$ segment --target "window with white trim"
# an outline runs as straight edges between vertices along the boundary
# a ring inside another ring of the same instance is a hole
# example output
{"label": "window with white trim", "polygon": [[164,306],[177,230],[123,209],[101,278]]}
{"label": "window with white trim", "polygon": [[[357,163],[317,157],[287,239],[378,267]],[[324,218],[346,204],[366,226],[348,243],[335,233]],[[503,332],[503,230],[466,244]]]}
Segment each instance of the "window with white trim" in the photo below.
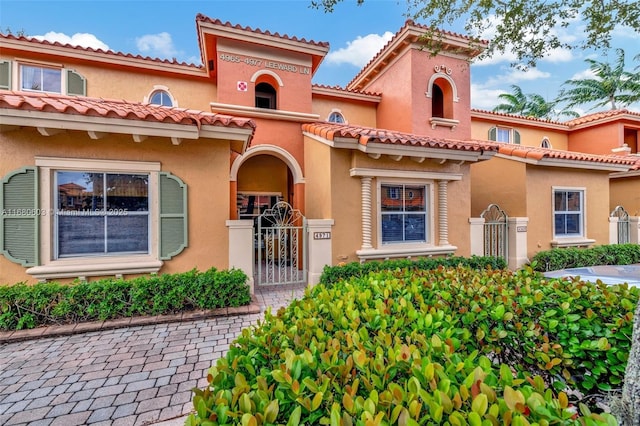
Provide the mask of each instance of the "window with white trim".
{"label": "window with white trim", "polygon": [[327,120],[328,122],[337,123],[346,123],[346,121],[344,117],[341,112],[337,111],[332,111],[329,116]]}
{"label": "window with white trim", "polygon": [[585,191],[581,189],[563,188],[554,188],[553,193],[554,236],[562,238],[565,237],[584,237],[584,219],[585,215],[584,208],[585,205],[584,200]]}
{"label": "window with white trim", "polygon": [[429,191],[430,185],[422,184],[380,183],[380,202],[381,240],[383,244],[412,243],[429,243],[430,237],[429,225],[430,221],[429,202]]}
{"label": "window with white trim", "polygon": [[135,173],[111,173],[90,171],[56,170],[54,176],[55,206],[53,210],[54,218],[54,258],[132,254],[149,254],[150,229],[149,196],[149,174]]}
{"label": "window with white trim", "polygon": [[60,68],[53,68],[21,64],[20,67],[20,89],[26,91],[62,93],[62,73]]}
{"label": "window with white trim", "polygon": [[489,129],[488,135],[488,139],[493,141],[505,143],[520,144],[520,133],[515,129],[506,127],[502,127],[496,126]]}
{"label": "window with white trim", "polygon": [[539,145],[543,148],[551,149],[552,147],[551,143],[548,137],[543,137],[542,141],[541,139],[541,145]]}
{"label": "window with white trim", "polygon": [[149,98],[149,103],[151,104],[165,106],[170,107],[174,106],[174,102],[173,98],[168,91],[162,90],[157,90],[152,92]]}
{"label": "window with white trim", "polygon": [[0,89],[25,91],[34,92],[53,93],[86,96],[86,82],[85,78],[74,70],[53,65],[47,64],[23,63],[16,61],[0,60]]}

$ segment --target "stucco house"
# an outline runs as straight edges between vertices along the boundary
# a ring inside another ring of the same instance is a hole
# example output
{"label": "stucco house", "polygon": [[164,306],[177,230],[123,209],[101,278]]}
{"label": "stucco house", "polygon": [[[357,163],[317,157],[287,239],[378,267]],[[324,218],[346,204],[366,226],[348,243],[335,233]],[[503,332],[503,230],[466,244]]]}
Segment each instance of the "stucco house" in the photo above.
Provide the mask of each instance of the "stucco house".
{"label": "stucco house", "polygon": [[[534,167],[530,161],[510,161],[519,154],[505,151],[509,146],[476,130],[480,119],[471,109],[469,62],[484,47],[459,34],[442,33],[442,50],[435,56],[424,50],[421,39],[426,28],[409,20],[345,88],[314,85],[311,80],[329,50],[329,44],[235,25],[198,14],[196,24],[203,66],[72,46],[0,34],[0,283],[116,276],[185,271],[194,268],[242,268],[254,285],[317,281],[325,264],[399,257],[482,254],[483,235],[478,233],[479,206],[507,187],[527,194],[519,198],[532,207],[543,186],[585,187],[584,204],[609,195],[608,173],[634,173],[635,161],[617,156],[540,154]],[[604,212],[588,203],[588,237],[598,244],[605,237],[592,215]],[[571,142],[565,127],[556,123],[538,123],[565,138],[555,148],[568,149]],[[495,174],[501,185],[489,188],[475,184]],[[532,227],[527,240],[534,242],[545,228]],[[545,173],[547,167],[561,164],[562,173]],[[503,173],[509,167],[523,179],[512,179]],[[513,215],[532,215],[518,204]],[[552,222],[555,213],[550,209],[544,222]],[[517,255],[515,266],[527,256]]]}

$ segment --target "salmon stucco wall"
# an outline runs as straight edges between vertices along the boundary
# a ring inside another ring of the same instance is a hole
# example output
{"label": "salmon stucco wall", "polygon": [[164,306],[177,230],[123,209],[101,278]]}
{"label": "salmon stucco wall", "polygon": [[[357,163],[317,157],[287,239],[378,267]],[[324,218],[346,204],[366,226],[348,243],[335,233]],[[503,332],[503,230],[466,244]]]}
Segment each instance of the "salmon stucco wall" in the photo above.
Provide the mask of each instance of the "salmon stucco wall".
{"label": "salmon stucco wall", "polygon": [[243,162],[238,172],[237,181],[237,192],[256,193],[263,192],[267,193],[279,192],[282,196],[284,201],[290,202],[288,190],[288,172],[287,165],[280,159],[270,155],[265,154],[261,155],[256,155]]}
{"label": "salmon stucco wall", "polygon": [[520,134],[520,141],[521,145],[526,146],[540,147],[543,139],[547,138],[551,144],[551,148],[561,150],[568,150],[568,136],[566,131],[552,128],[530,127],[506,123],[501,123],[475,119],[472,119],[471,130],[471,138],[475,140],[489,140],[489,130],[493,127],[503,127],[516,129]]}
{"label": "salmon stucco wall", "polygon": [[610,196],[609,211],[613,211],[616,206],[622,206],[630,216],[640,216],[640,175],[615,178],[610,179]]}
{"label": "salmon stucco wall", "polygon": [[529,221],[528,226],[528,254],[530,258],[538,252],[551,249],[554,238],[553,231],[553,187],[558,187],[585,190],[586,228],[585,238],[596,240],[594,245],[608,244],[609,240],[609,205],[607,201],[609,197],[608,173],[603,171],[527,166],[527,204],[532,207],[528,212]]}
{"label": "salmon stucco wall", "polygon": [[497,204],[509,217],[527,217],[527,207],[526,165],[516,161],[495,157],[487,161],[471,164],[471,211],[472,217],[479,217],[490,204]]}
{"label": "salmon stucco wall", "polygon": [[613,149],[620,147],[623,143],[624,129],[620,123],[609,123],[604,125],[591,127],[583,129],[575,129],[569,134],[568,145],[568,150],[596,154],[611,154]]}
{"label": "salmon stucco wall", "polygon": [[[305,191],[308,195],[305,199],[305,207],[306,217],[310,219],[335,219],[332,215],[332,179],[331,174],[332,148],[324,144],[309,138],[305,136],[305,162],[304,166],[306,171],[305,180]],[[335,233],[331,236],[335,239]]]}
{"label": "salmon stucco wall", "polygon": [[[213,266],[222,269],[228,268],[228,230],[226,226],[229,209],[229,142],[218,140],[195,140],[185,141],[179,146],[172,145],[169,139],[151,137],[141,143],[132,142],[131,136],[108,135],[99,140],[90,140],[86,132],[67,132],[48,137],[41,136],[35,129],[25,128],[21,132],[0,133],[0,176],[5,176],[10,172],[22,167],[35,165],[35,157],[62,157],[66,158],[160,162],[161,170],[169,172],[183,180],[188,189],[188,247],[181,253],[169,260],[165,261],[159,273],[172,273],[188,271],[194,268],[205,270]],[[35,282],[26,272],[26,268],[9,261],[0,255],[0,283]]]}
{"label": "salmon stucco wall", "polygon": [[351,102],[341,101],[334,98],[332,99],[324,97],[316,96],[313,99],[313,113],[318,115],[321,121],[326,121],[331,113],[334,111],[340,112],[345,119],[346,123],[356,124],[360,126],[376,127],[376,108],[374,104],[350,101]]}

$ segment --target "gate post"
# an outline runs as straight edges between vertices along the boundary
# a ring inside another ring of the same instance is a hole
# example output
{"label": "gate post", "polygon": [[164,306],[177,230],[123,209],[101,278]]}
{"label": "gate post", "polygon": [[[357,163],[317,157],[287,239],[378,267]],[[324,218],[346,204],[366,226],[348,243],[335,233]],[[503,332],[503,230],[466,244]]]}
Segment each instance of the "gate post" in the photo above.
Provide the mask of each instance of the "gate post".
{"label": "gate post", "polygon": [[629,242],[635,244],[640,244],[640,217],[636,216],[630,216],[629,219],[630,229]]}
{"label": "gate post", "polygon": [[307,219],[308,239],[308,283],[310,287],[318,284],[325,265],[332,265],[332,234],[331,230],[334,223],[334,219]]}
{"label": "gate post", "polygon": [[529,261],[527,254],[527,233],[528,217],[514,217],[512,218],[508,218],[508,253],[507,258],[508,268],[514,271],[516,270]]}
{"label": "gate post", "polygon": [[618,228],[619,218],[617,217],[611,217],[611,216],[607,219],[609,219],[609,244],[619,244],[619,235]]}
{"label": "gate post", "polygon": [[470,255],[484,256],[484,228],[485,218],[473,218],[469,218],[470,230]]}
{"label": "gate post", "polygon": [[252,220],[227,220],[226,224],[229,229],[229,269],[234,268],[242,270],[247,276],[251,294],[254,295],[254,233]]}

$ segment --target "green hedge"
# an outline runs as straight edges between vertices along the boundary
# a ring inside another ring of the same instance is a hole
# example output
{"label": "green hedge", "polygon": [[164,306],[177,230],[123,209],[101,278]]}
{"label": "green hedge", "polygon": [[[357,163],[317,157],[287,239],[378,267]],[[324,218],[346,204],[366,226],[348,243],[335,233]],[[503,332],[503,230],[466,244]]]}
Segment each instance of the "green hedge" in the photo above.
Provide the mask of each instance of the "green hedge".
{"label": "green hedge", "polygon": [[354,262],[332,266],[325,266],[320,278],[320,283],[327,285],[343,280],[365,276],[372,272],[377,272],[387,270],[403,269],[418,270],[429,270],[436,269],[440,267],[450,267],[465,266],[473,269],[480,270],[489,267],[493,269],[503,269],[507,266],[506,261],[502,258],[484,256],[458,257],[460,256],[434,257],[411,259],[396,259],[381,261],[373,261],[362,263]]}
{"label": "green hedge", "polygon": [[200,309],[210,309],[246,305],[250,303],[251,297],[246,275],[241,271],[236,269],[220,271],[213,268],[202,273],[194,269],[185,273],[154,275],[125,280],[121,279],[103,279],[90,282],[75,282],[71,284],[62,284],[54,282],[30,285],[22,283],[10,286],[0,286],[0,329],[7,330],[33,328],[46,325],[75,323],[96,320],[104,320],[141,315],[155,315],[170,314]]}
{"label": "green hedge", "polygon": [[208,372],[209,387],[195,390],[193,401],[195,413],[187,418],[186,425],[405,425],[516,425],[615,426],[614,417],[575,399],[577,387],[587,398],[595,393],[619,387],[630,346],[633,312],[639,296],[637,289],[547,278],[529,268],[516,272],[488,268],[480,271],[463,267],[424,271],[405,269],[375,272],[360,277],[308,289],[303,298],[272,314],[268,311],[263,322],[242,332],[227,352]]}
{"label": "green hedge", "polygon": [[601,265],[626,265],[640,263],[640,245],[636,244],[613,244],[611,245],[603,245],[590,248],[559,248],[538,252],[531,260],[532,267],[536,270],[542,272],[558,270],[569,268],[583,267]]}

